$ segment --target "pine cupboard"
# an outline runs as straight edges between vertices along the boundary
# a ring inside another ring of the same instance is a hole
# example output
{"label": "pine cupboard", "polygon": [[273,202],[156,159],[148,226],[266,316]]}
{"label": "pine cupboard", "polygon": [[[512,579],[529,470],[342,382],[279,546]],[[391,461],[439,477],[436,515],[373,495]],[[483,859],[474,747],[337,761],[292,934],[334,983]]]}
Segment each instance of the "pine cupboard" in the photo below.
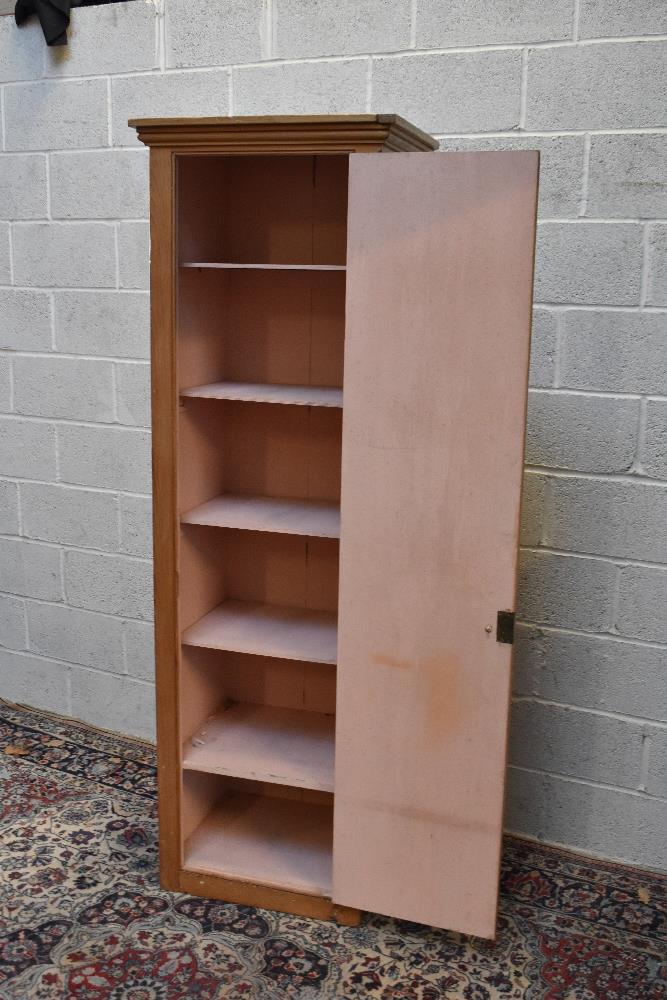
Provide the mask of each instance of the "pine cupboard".
{"label": "pine cupboard", "polygon": [[161,883],[168,889],[353,923],[364,909],[491,938],[495,933],[530,331],[538,154],[531,152],[433,153],[437,142],[394,115],[276,118],[162,119],[131,121],[150,150],[154,522]]}

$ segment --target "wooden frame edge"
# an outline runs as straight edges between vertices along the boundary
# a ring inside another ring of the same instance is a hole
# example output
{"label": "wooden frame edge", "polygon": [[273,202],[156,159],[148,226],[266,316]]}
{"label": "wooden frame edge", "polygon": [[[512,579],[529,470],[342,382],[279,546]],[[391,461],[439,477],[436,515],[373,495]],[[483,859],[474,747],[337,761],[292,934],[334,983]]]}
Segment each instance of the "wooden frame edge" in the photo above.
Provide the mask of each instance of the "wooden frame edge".
{"label": "wooden frame edge", "polygon": [[154,573],[156,680],[157,691],[158,802],[161,882],[166,888],[177,889],[181,860],[179,847],[181,839],[180,801],[181,797],[178,680],[180,654],[177,617],[178,565],[177,561],[175,456],[176,440],[176,378],[175,333],[176,296],[175,277],[175,232],[176,226],[175,159],[170,149],[157,149],[150,152],[151,245],[151,373]]}
{"label": "wooden frame edge", "polygon": [[333,920],[344,926],[357,926],[361,919],[361,910],[336,904],[329,897],[310,895],[250,882],[244,882],[219,876],[181,869],[177,882],[177,890],[197,896],[219,900],[224,902],[272,910],[316,919]]}

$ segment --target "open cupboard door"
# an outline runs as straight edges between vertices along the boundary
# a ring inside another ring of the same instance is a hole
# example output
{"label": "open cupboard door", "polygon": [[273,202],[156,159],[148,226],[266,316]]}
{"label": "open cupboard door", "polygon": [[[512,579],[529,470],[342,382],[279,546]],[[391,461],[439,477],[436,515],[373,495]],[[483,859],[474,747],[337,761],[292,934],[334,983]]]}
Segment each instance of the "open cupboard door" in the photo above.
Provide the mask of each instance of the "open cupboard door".
{"label": "open cupboard door", "polygon": [[498,613],[514,609],[530,332],[538,163],[535,152],[350,155],[340,561],[333,895],[334,902],[485,937],[495,934],[510,691],[511,649],[497,633]]}

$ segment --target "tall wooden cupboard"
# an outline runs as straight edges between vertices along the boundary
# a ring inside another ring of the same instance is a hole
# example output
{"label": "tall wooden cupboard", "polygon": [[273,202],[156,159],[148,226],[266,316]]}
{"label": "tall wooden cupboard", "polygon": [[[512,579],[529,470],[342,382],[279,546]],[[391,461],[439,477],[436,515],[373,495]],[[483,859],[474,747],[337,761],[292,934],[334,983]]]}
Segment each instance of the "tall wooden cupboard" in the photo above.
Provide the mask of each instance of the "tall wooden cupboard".
{"label": "tall wooden cupboard", "polygon": [[141,120],[131,122],[150,149],[154,521],[161,876],[168,889],[353,923],[367,910],[488,937],[494,935],[501,834],[531,307],[538,154],[531,152],[432,153],[438,143],[395,115]]}

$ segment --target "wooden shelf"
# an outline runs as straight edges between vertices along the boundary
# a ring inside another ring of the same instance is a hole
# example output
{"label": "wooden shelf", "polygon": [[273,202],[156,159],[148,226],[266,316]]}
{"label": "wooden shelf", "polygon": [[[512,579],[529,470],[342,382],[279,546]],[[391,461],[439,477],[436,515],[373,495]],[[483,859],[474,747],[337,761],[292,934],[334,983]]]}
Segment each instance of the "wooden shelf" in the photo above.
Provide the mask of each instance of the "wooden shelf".
{"label": "wooden shelf", "polygon": [[227,400],[338,408],[343,407],[343,390],[338,388],[311,386],[253,383],[218,382],[180,390],[181,397]]}
{"label": "wooden shelf", "polygon": [[336,664],[337,631],[335,613],[238,601],[225,601],[185,631],[181,639],[185,644],[215,649],[303,661]]}
{"label": "wooden shelf", "polygon": [[214,498],[184,514],[181,518],[181,523],[236,529],[299,535],[311,537],[340,538],[340,507],[336,503],[321,501],[225,494]]}
{"label": "wooden shelf", "polygon": [[346,265],[310,264],[299,264],[241,263],[219,262],[193,262],[189,261],[180,263],[180,267],[187,268],[265,270],[288,270],[311,271],[346,271]]}
{"label": "wooden shelf", "polygon": [[226,797],[207,817],[185,844],[185,869],[313,895],[332,896],[332,840],[333,818],[331,806],[287,799],[240,794],[233,794]]}
{"label": "wooden shelf", "polygon": [[321,713],[261,705],[235,704],[208,719],[198,732],[185,743],[183,751],[183,765],[185,769],[326,792],[334,791],[334,716]]}

